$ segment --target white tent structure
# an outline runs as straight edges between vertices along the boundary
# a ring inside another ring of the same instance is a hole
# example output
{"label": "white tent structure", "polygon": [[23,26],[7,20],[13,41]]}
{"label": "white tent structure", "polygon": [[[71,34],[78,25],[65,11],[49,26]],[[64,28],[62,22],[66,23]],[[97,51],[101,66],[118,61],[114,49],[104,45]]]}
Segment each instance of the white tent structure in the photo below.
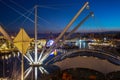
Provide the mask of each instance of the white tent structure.
{"label": "white tent structure", "polygon": [[14,42],[14,44],[19,50],[22,54],[26,54],[28,48],[31,40],[30,38],[23,28],[21,28],[18,34],[15,38],[13,42]]}
{"label": "white tent structure", "polygon": [[21,28],[18,34],[15,38],[13,42],[14,42],[14,44],[18,49],[21,53],[22,54],[21,65],[21,79],[24,80],[24,56],[26,53],[29,46],[30,42],[31,41],[29,36],[27,34],[23,28]]}

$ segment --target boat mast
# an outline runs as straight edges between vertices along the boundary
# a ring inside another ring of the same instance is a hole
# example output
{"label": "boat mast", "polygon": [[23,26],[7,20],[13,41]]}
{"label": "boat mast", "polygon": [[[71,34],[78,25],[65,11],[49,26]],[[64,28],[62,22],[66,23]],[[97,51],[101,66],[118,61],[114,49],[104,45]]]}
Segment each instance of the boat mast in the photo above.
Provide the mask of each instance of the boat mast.
{"label": "boat mast", "polygon": [[35,5],[35,62],[37,62],[37,5]]}
{"label": "boat mast", "polygon": [[[35,64],[38,64],[38,60],[37,62],[38,57],[36,56],[38,56],[37,53],[37,7],[39,6],[35,5]],[[35,80],[37,80],[37,67],[35,67]]]}

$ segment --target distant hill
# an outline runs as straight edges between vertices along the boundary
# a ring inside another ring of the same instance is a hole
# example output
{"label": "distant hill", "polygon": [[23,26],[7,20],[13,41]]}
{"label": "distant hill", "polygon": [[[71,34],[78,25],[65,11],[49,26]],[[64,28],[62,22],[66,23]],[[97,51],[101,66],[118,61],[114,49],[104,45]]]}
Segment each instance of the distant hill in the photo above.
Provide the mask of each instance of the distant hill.
{"label": "distant hill", "polygon": [[[102,35],[103,36],[103,35],[114,35],[114,37],[116,37],[116,38],[120,38],[119,34],[120,35],[120,31],[106,31],[106,32],[87,32],[87,33],[79,33],[79,32],[77,32],[71,35],[71,38],[74,38],[74,37],[83,37],[83,36],[89,36],[90,34],[98,35],[99,38],[99,35]],[[38,39],[54,39],[59,36],[60,33],[38,33]],[[29,34],[30,37],[34,38],[34,34]],[[69,32],[65,33],[65,35],[69,34]],[[98,35],[99,34],[99,35]]]}

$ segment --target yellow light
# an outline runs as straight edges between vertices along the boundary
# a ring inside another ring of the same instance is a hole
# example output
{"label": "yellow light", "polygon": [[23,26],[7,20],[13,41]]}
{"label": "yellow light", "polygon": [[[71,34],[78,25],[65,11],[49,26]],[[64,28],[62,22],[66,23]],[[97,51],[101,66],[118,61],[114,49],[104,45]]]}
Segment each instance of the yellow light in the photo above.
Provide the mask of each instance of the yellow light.
{"label": "yellow light", "polygon": [[2,59],[4,59],[4,56],[2,56]]}
{"label": "yellow light", "polygon": [[10,58],[11,58],[11,55],[7,56]]}
{"label": "yellow light", "polygon": [[57,50],[55,48],[54,55],[57,55]]}
{"label": "yellow light", "polygon": [[8,56],[6,54],[5,59],[8,59]]}

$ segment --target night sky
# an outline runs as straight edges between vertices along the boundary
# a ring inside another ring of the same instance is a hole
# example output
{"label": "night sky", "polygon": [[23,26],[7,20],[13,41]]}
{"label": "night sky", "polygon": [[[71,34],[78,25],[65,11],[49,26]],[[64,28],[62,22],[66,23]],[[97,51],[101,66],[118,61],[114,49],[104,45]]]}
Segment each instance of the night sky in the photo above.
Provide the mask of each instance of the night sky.
{"label": "night sky", "polygon": [[69,31],[75,27],[81,20],[89,14],[89,12],[93,11],[95,16],[93,17],[91,17],[76,31],[81,32],[88,32],[93,31],[91,32],[102,31],[120,31],[120,0],[4,0],[0,0],[0,24],[2,24],[3,25],[5,30],[10,33],[17,33],[21,27],[25,29],[28,33],[34,33],[34,7],[37,3],[38,7],[38,32],[41,33],[57,32],[61,32],[73,17],[77,12],[84,4],[87,1],[89,2],[89,8],[91,9],[85,9],[82,13],[77,19],[74,24],[73,24],[69,30]]}

